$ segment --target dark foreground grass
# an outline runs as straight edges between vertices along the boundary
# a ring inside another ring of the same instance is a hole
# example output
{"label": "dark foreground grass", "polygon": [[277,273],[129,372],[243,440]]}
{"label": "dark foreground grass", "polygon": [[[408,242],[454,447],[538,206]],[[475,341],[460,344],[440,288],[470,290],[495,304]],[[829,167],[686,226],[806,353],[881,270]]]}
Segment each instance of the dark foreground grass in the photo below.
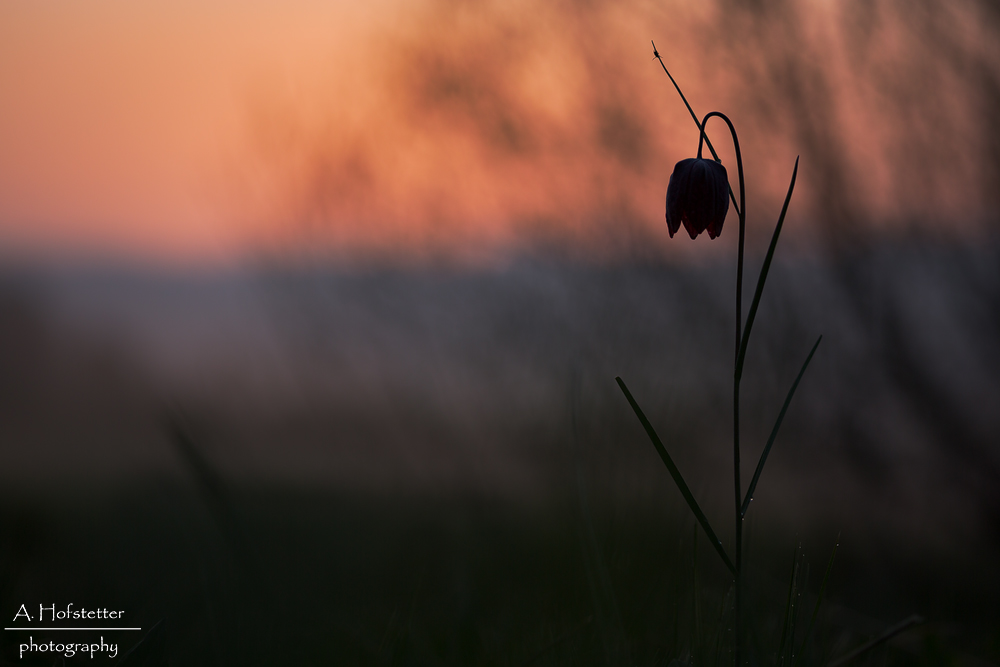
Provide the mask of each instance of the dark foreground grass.
{"label": "dark foreground grass", "polygon": [[[599,494],[587,496],[586,507],[569,491],[564,502],[531,505],[471,496],[377,497],[283,489],[239,488],[229,491],[230,523],[223,523],[197,487],[152,481],[141,488],[96,494],[63,494],[2,505],[2,611],[12,617],[21,603],[37,609],[38,603],[125,609],[127,621],[147,629],[163,619],[166,657],[172,665],[602,665],[731,664],[731,589],[712,584],[725,580],[725,569],[680,507],[627,506]],[[996,581],[958,563],[929,563],[895,549],[866,549],[844,542],[811,630],[817,593],[833,544],[824,542],[826,525],[801,538],[803,547],[771,537],[782,532],[750,523],[745,565],[754,575],[746,593],[749,664],[818,665],[850,652],[905,617],[904,610],[923,613],[929,622],[906,631],[851,664],[891,665],[976,664],[998,657]],[[52,658],[17,657],[16,633],[3,633],[2,664],[52,665]],[[122,633],[122,654],[139,637]],[[789,568],[794,556],[794,583],[789,596]],[[775,651],[781,645],[795,648],[782,656]]]}

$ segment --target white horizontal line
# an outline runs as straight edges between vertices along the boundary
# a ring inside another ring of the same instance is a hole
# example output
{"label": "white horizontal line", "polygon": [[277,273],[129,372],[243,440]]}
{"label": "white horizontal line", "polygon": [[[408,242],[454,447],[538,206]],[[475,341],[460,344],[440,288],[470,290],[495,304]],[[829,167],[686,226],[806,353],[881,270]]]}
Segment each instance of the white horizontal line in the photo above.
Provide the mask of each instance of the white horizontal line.
{"label": "white horizontal line", "polygon": [[84,631],[91,630],[112,631],[116,630],[125,631],[141,631],[140,627],[5,627],[4,630],[24,631],[25,630],[47,630],[70,631]]}

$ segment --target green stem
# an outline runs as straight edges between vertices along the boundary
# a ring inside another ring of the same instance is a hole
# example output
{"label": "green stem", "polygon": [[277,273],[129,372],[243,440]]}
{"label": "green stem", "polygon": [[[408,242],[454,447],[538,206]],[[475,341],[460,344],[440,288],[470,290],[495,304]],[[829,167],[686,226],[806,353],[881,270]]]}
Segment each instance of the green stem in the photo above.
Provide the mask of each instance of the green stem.
{"label": "green stem", "polygon": [[[733,411],[734,419],[734,487],[735,509],[735,581],[734,602],[735,610],[734,633],[734,661],[736,667],[741,666],[741,607],[742,537],[743,517],[740,466],[740,432],[739,423],[740,375],[734,371]],[[726,123],[730,130],[734,145],[737,163],[740,194],[740,205],[737,209],[739,216],[739,229],[736,295],[736,318],[734,364],[738,362],[740,356],[742,336],[742,286],[745,238],[745,184],[743,166],[739,141],[734,125],[728,117],[720,112],[710,112],[702,118],[697,158],[701,158],[706,136],[705,129],[710,118],[719,117]]]}

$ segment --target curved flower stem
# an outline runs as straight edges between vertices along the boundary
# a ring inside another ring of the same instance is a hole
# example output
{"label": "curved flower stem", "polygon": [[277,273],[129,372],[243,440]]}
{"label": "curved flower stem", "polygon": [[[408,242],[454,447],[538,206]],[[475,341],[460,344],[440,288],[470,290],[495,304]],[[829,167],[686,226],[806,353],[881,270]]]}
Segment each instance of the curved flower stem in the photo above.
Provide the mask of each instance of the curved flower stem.
{"label": "curved flower stem", "polygon": [[[742,529],[743,521],[741,479],[740,472],[740,433],[739,422],[740,374],[734,371],[733,407],[734,421],[734,479],[735,501],[735,565],[734,662],[736,667],[741,666],[741,609]],[[705,129],[710,118],[719,117],[726,123],[730,130],[736,154],[740,192],[739,223],[738,256],[736,294],[736,319],[734,364],[739,361],[742,335],[742,285],[744,258],[746,207],[744,173],[739,141],[734,125],[726,115],[720,112],[710,112],[704,116],[700,125],[700,135],[697,158],[701,158],[706,136]]]}
{"label": "curved flower stem", "polygon": [[[655,46],[655,42],[651,40],[654,54],[654,58],[658,60],[663,70],[671,81],[686,107],[699,130],[702,131],[703,125],[699,120],[693,109],[674,78],[666,67],[664,62]],[[741,200],[738,204],[731,187],[729,189],[729,196],[738,214],[739,214],[743,204]],[[722,162],[709,138],[706,135],[705,140],[709,149],[716,161]]]}

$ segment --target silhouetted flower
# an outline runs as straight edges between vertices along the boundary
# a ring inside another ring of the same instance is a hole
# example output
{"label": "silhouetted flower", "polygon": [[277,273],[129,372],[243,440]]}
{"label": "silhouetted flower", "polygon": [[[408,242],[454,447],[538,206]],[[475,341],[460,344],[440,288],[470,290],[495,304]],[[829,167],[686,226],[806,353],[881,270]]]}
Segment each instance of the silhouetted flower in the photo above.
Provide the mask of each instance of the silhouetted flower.
{"label": "silhouetted flower", "polygon": [[666,195],[666,220],[670,237],[672,237],[682,224],[693,240],[703,231],[707,230],[711,240],[720,235],[729,205],[729,184],[726,168],[720,163],[710,159],[688,158],[677,163],[670,178]]}

